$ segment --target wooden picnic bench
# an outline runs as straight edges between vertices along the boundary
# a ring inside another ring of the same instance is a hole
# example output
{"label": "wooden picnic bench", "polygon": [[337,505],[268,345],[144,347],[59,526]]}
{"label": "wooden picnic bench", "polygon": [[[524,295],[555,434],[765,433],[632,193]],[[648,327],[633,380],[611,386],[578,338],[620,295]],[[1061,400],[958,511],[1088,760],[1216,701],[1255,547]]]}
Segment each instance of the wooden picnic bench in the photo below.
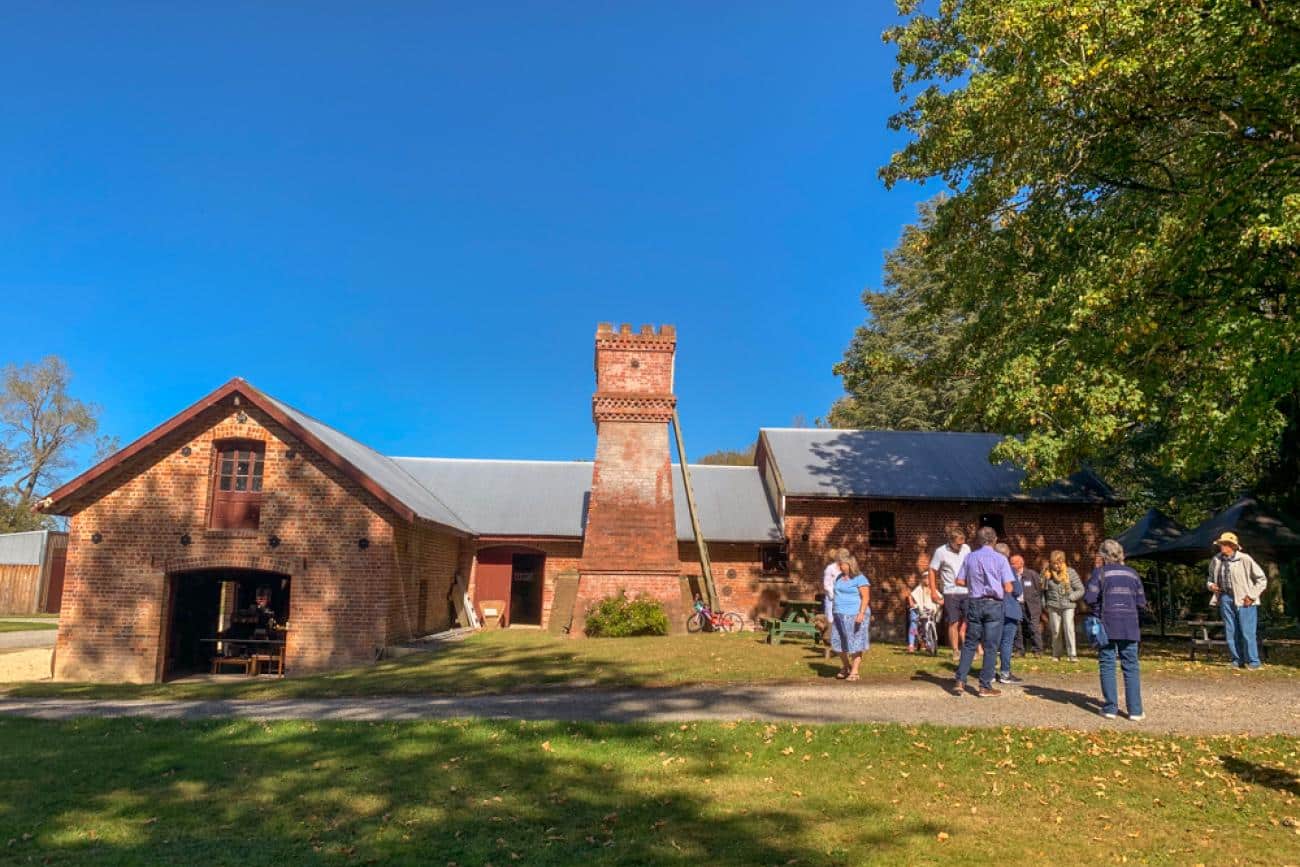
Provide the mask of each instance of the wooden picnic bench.
{"label": "wooden picnic bench", "polygon": [[771,644],[780,644],[782,639],[787,636],[811,636],[816,644],[821,638],[821,633],[815,621],[816,615],[822,611],[822,603],[814,600],[797,600],[781,599],[782,613],[780,617],[764,617],[760,619],[767,632],[767,641]]}
{"label": "wooden picnic bench", "polygon": [[[1228,648],[1226,638],[1222,636],[1224,625],[1223,620],[1211,619],[1197,619],[1185,621],[1191,631],[1189,637],[1189,660],[1195,662],[1197,650],[1202,649],[1208,651],[1216,647]],[[1269,646],[1274,642],[1270,640],[1257,636],[1257,642],[1262,660],[1267,658]],[[1212,636],[1212,632],[1218,633],[1219,637]]]}

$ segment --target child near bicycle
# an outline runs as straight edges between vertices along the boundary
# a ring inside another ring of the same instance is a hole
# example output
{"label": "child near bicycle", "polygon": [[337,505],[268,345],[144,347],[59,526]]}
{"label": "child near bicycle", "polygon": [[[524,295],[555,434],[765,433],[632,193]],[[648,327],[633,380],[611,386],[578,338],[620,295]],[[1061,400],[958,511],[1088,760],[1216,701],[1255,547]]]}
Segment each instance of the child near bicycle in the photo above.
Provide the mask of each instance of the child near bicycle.
{"label": "child near bicycle", "polygon": [[[937,635],[937,625],[942,598],[935,588],[930,570],[930,558],[923,553],[917,558],[914,570],[904,587],[903,597],[908,609],[908,653],[914,653],[918,642],[928,642],[936,639],[927,637]],[[933,631],[926,629],[927,622],[933,625]]]}

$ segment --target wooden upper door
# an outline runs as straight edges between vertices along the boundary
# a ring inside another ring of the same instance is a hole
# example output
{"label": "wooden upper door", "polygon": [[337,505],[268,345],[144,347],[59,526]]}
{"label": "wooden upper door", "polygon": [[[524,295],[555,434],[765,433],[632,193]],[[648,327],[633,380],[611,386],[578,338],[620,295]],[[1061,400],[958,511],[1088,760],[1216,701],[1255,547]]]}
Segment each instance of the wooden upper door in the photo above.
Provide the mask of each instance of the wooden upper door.
{"label": "wooden upper door", "polygon": [[243,440],[218,442],[214,470],[210,525],[213,529],[257,529],[260,522],[260,509],[262,501],[265,443]]}

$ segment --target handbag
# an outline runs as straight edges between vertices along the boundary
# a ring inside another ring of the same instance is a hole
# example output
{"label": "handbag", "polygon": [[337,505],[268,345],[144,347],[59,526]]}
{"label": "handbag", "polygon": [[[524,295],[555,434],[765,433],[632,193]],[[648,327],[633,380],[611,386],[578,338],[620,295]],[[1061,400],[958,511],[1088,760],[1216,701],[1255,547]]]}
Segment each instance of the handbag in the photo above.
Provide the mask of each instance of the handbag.
{"label": "handbag", "polygon": [[1090,614],[1085,616],[1083,624],[1083,629],[1085,635],[1093,646],[1100,648],[1107,646],[1110,642],[1108,636],[1101,618],[1095,615]]}
{"label": "handbag", "polygon": [[[1110,643],[1102,618],[1096,614],[1090,613],[1084,617],[1083,627],[1084,633],[1092,645],[1100,649],[1105,647]],[[1097,601],[1096,611],[1100,611],[1103,604],[1105,589],[1105,575],[1104,570],[1098,577],[1100,588]]]}

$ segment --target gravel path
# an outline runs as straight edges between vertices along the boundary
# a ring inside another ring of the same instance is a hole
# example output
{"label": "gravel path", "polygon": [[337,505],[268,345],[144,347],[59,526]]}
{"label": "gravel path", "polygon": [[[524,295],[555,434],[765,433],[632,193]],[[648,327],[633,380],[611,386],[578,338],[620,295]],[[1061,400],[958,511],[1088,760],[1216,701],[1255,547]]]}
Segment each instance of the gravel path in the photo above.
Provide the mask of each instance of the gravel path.
{"label": "gravel path", "polygon": [[948,681],[938,679],[796,686],[760,685],[623,690],[543,690],[497,695],[327,699],[177,701],[151,700],[0,699],[0,714],[15,714],[45,719],[68,719],[84,716],[138,716],[175,719],[224,718],[376,721],[474,717],[541,720],[654,721],[725,720],[795,721],[808,723],[893,722],[995,727],[1005,725],[1044,726],[1086,730],[1107,729],[1195,734],[1300,734],[1300,684],[1242,677],[1232,682],[1161,678],[1144,689],[1147,721],[1103,720],[1098,713],[1096,677],[1044,676],[1022,688],[1007,688],[1002,698],[953,697],[943,690]]}
{"label": "gravel path", "polygon": [[53,629],[45,629],[43,630],[28,630],[9,632],[0,632],[0,650],[8,650],[26,648],[54,647],[58,631]]}

